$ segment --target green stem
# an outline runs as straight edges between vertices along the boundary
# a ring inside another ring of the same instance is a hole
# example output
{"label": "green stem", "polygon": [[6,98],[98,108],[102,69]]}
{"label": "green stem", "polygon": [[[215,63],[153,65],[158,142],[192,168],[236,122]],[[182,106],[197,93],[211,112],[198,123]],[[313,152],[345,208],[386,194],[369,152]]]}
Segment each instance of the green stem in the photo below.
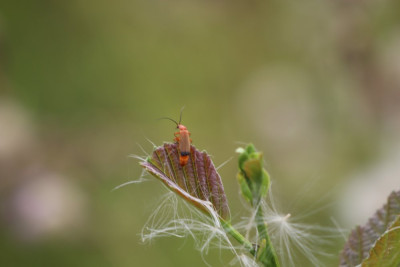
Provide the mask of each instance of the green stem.
{"label": "green stem", "polygon": [[257,209],[255,218],[258,234],[259,244],[263,247],[260,247],[260,250],[257,257],[259,261],[263,263],[265,265],[263,266],[274,267],[279,267],[280,265],[275,251],[270,240],[267,230],[267,226],[265,222],[261,205],[257,205]]}
{"label": "green stem", "polygon": [[256,256],[256,251],[253,246],[251,242],[249,241],[242,235],[228,222],[222,219],[220,219],[220,221],[226,233],[230,234],[234,239],[235,239],[249,251],[249,253],[253,255],[254,256]]}

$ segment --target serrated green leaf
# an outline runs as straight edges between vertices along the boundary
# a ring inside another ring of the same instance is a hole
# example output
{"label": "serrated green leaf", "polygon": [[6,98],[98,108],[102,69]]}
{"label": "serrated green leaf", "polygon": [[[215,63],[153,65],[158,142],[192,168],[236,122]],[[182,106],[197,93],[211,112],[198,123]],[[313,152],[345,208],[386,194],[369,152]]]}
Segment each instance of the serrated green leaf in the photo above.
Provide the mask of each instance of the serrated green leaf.
{"label": "serrated green leaf", "polygon": [[380,209],[369,219],[367,224],[363,226],[357,226],[351,233],[348,240],[345,245],[340,257],[340,267],[347,267],[356,266],[369,256],[370,250],[381,235],[385,233],[389,227],[396,219],[400,213],[400,191],[396,192],[392,192],[389,196],[386,204]]}
{"label": "serrated green leaf", "polygon": [[369,257],[362,262],[362,267],[396,267],[400,266],[400,217],[399,215],[392,225],[377,241],[369,253]]}

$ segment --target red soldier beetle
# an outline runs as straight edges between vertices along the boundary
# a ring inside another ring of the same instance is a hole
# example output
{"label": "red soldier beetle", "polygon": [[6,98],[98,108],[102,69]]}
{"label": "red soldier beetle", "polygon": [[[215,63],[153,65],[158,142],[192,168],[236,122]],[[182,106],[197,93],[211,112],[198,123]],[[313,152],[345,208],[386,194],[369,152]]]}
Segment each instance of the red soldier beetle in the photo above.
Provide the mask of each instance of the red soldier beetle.
{"label": "red soldier beetle", "polygon": [[182,167],[186,165],[188,161],[190,153],[190,145],[192,141],[190,138],[190,133],[185,126],[181,124],[182,114],[183,109],[182,107],[180,114],[180,118],[179,123],[172,119],[168,117],[164,117],[159,119],[167,119],[172,121],[178,126],[175,128],[179,129],[179,131],[174,133],[175,138],[174,139],[178,144],[180,153],[179,158],[180,164]]}

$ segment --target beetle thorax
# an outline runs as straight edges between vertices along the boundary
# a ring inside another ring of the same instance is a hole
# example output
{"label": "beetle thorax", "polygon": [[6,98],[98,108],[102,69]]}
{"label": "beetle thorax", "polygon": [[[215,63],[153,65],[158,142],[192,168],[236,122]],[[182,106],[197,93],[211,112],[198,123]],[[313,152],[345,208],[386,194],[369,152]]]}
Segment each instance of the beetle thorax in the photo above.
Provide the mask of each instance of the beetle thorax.
{"label": "beetle thorax", "polygon": [[188,129],[184,126],[185,125],[180,124],[179,123],[178,127],[180,131],[183,131]]}

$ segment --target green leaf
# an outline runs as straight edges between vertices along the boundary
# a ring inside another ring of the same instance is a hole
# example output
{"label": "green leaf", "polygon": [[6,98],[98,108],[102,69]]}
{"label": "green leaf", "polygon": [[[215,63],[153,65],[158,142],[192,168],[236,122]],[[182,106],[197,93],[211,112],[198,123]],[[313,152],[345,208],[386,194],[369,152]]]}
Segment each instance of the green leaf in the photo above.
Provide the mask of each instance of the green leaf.
{"label": "green leaf", "polygon": [[388,230],[379,238],[369,253],[369,257],[362,262],[362,267],[391,267],[400,266],[400,216],[398,216],[394,223],[390,226]]}
{"label": "green leaf", "polygon": [[239,165],[239,169],[243,171],[244,165],[244,163],[248,160],[249,156],[245,150],[242,150],[238,149],[235,151],[242,151],[238,153],[240,153],[238,161]]}
{"label": "green leaf", "polygon": [[243,196],[246,200],[247,201],[251,204],[252,204],[252,200],[253,198],[252,193],[247,182],[246,181],[245,177],[240,173],[238,173],[237,177],[239,185],[240,185],[241,192]]}
{"label": "green leaf", "polygon": [[205,152],[201,152],[191,145],[189,159],[186,165],[182,167],[179,161],[180,154],[177,144],[169,143],[165,143],[164,145],[156,148],[153,152],[152,156],[147,158],[147,160],[140,163],[147,171],[165,184],[168,188],[205,213],[209,213],[209,209],[204,205],[204,201],[209,201],[220,217],[226,220],[230,218],[230,214],[227,200],[222,183],[221,178],[217,172],[214,165],[211,160],[209,155]]}
{"label": "green leaf", "polygon": [[365,259],[369,256],[370,249],[374,246],[375,242],[384,234],[400,214],[400,191],[392,192],[388,198],[387,203],[373,215],[365,226],[357,226],[351,233],[345,245],[340,257],[340,266],[342,267],[359,265]]}

